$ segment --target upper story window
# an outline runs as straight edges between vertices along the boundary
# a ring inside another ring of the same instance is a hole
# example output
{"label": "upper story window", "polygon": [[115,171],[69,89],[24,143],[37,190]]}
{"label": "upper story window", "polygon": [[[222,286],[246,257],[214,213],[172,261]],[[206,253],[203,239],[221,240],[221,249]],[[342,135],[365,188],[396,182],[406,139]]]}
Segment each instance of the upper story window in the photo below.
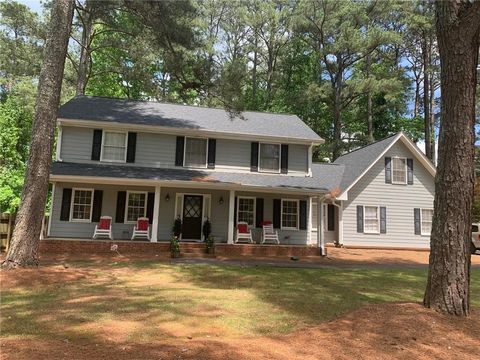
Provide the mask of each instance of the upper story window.
{"label": "upper story window", "polygon": [[281,228],[285,229],[298,230],[299,205],[299,200],[294,200],[282,199],[282,203],[281,210],[282,208],[281,217]]}
{"label": "upper story window", "polygon": [[86,222],[90,222],[92,213],[93,203],[93,189],[75,189],[74,187],[73,192],[71,208],[71,221]]}
{"label": "upper story window", "polygon": [[395,157],[393,158],[392,159],[392,183],[397,184],[406,184],[407,182],[407,162],[406,158],[403,158]]}
{"label": "upper story window", "polygon": [[120,132],[104,131],[103,135],[103,139],[101,157],[101,161],[126,162],[127,138],[127,132]]}
{"label": "upper story window", "polygon": [[256,209],[255,203],[256,199],[253,197],[239,197],[237,207],[237,222],[244,222],[251,226],[255,226],[255,207]]}
{"label": "upper story window", "polygon": [[280,170],[280,144],[268,144],[260,143],[259,160],[259,170],[266,172],[274,172],[278,173]]}
{"label": "upper story window", "polygon": [[207,139],[199,138],[190,138],[186,137],[185,140],[184,167],[194,167],[207,168],[207,143],[208,143]]}
{"label": "upper story window", "polygon": [[431,233],[432,224],[433,216],[433,210],[431,209],[421,209],[421,234],[424,235],[430,235]]}
{"label": "upper story window", "polygon": [[126,217],[125,215],[126,222],[137,222],[138,218],[146,216],[146,212],[147,192],[131,192],[127,192],[127,196]]}

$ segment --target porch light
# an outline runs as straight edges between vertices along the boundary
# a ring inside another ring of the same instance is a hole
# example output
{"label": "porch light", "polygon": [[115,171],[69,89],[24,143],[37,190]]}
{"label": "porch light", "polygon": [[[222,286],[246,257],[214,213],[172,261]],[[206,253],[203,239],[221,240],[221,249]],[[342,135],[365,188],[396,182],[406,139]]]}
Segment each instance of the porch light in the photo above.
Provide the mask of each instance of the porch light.
{"label": "porch light", "polygon": [[168,192],[167,195],[166,194],[165,199],[167,202],[170,201],[170,196]]}
{"label": "porch light", "polygon": [[223,196],[221,196],[219,200],[219,204],[222,205],[224,202]]}

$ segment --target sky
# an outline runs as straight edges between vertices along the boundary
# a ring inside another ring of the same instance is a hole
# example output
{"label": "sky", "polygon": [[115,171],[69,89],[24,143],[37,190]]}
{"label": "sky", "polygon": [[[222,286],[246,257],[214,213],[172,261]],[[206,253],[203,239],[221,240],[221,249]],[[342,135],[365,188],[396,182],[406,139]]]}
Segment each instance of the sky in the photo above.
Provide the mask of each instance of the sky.
{"label": "sky", "polygon": [[42,11],[42,6],[40,0],[15,0],[19,3],[23,4],[27,6],[32,10],[40,14]]}

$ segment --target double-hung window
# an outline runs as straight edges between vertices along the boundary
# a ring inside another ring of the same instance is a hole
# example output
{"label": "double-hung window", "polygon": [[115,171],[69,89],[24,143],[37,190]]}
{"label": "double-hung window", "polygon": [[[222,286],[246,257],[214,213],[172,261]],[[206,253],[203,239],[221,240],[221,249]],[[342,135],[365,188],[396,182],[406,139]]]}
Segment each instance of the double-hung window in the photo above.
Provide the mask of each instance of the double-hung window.
{"label": "double-hung window", "polygon": [[299,221],[299,201],[297,200],[282,199],[281,208],[281,228],[284,229],[297,230]]}
{"label": "double-hung window", "polygon": [[255,225],[255,217],[256,199],[253,197],[239,197],[237,201],[238,201],[237,206],[237,222],[246,222],[249,226],[254,227]]}
{"label": "double-hung window", "polygon": [[101,160],[103,161],[122,162],[126,162],[127,138],[127,132],[122,132],[104,131],[102,139],[103,139],[103,143],[101,155]]}
{"label": "double-hung window", "polygon": [[268,172],[273,172],[278,173],[280,170],[280,144],[274,144],[260,143],[259,160],[259,171]]}
{"label": "double-hung window", "polygon": [[193,138],[185,137],[185,147],[184,166],[188,167],[207,168],[207,139],[201,138]]}
{"label": "double-hung window", "polygon": [[93,189],[75,189],[74,187],[73,192],[71,208],[71,221],[80,222],[90,222],[92,213],[93,201]]}
{"label": "double-hung window", "polygon": [[380,232],[379,221],[379,208],[376,206],[365,206],[364,209],[364,232],[367,233],[378,233]]}
{"label": "double-hung window", "polygon": [[127,191],[127,198],[125,222],[131,223],[135,223],[140,217],[145,217],[146,215],[147,192],[139,192]]}
{"label": "double-hung window", "polygon": [[406,184],[407,182],[407,162],[406,158],[403,158],[395,157],[393,158],[392,159],[392,183],[397,184]]}
{"label": "double-hung window", "polygon": [[433,210],[431,209],[421,209],[421,235],[430,235],[431,233],[433,214]]}

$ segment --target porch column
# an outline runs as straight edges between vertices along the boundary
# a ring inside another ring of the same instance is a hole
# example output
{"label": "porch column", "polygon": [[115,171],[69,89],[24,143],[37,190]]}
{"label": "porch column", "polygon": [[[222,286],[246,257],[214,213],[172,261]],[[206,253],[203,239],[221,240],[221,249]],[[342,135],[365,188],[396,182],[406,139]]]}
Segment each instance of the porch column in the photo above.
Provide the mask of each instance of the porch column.
{"label": "porch column", "polygon": [[340,205],[338,208],[338,244],[341,246],[343,246],[343,201],[340,201]]}
{"label": "porch column", "polygon": [[318,205],[317,218],[317,245],[320,249],[320,254],[322,255],[326,255],[325,253],[324,238],[324,233],[323,212],[323,202],[324,198],[322,197],[318,197],[317,201]]}
{"label": "porch column", "polygon": [[51,235],[51,226],[53,214],[53,209],[55,198],[55,187],[56,183],[53,183],[52,185],[51,200],[48,223],[47,232],[47,237],[50,237]]}
{"label": "porch column", "polygon": [[229,244],[233,244],[234,242],[234,210],[235,196],[235,192],[234,190],[230,190],[229,195],[229,202],[228,223],[228,230],[227,243]]}
{"label": "porch column", "polygon": [[313,242],[312,232],[313,216],[313,197],[310,196],[308,199],[308,215],[307,230],[308,236],[307,240],[307,244],[312,244]]}
{"label": "porch column", "polygon": [[154,206],[153,212],[152,227],[151,242],[157,242],[158,232],[159,213],[160,199],[161,188],[159,185],[155,187]]}

